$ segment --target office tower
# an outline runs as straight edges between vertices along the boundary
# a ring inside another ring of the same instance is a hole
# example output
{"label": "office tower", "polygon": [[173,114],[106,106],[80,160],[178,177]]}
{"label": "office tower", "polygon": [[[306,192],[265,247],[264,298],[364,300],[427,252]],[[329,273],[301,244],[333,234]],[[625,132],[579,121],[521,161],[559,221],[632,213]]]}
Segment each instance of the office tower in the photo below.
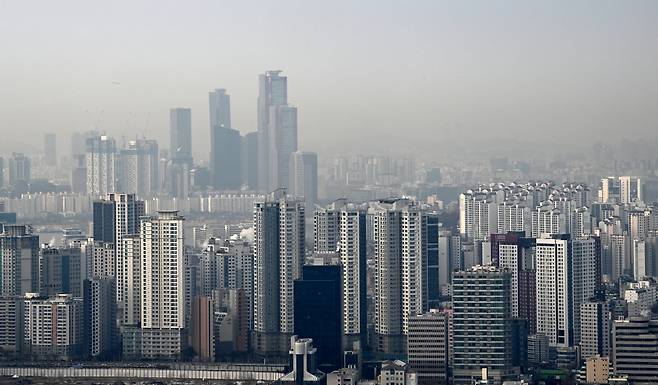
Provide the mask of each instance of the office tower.
{"label": "office tower", "polygon": [[269,133],[269,159],[268,166],[270,167],[269,176],[270,181],[269,188],[272,191],[279,188],[288,188],[290,181],[290,169],[291,155],[298,150],[297,127],[297,108],[289,105],[283,106],[271,106],[268,131]]}
{"label": "office tower", "polygon": [[290,193],[295,196],[304,197],[307,204],[307,209],[312,210],[318,199],[318,165],[317,154],[312,152],[298,151],[291,154],[290,163]]}
{"label": "office tower", "polygon": [[159,211],[156,217],[142,217],[140,233],[141,253],[141,280],[142,306],[141,321],[142,343],[142,356],[154,356],[175,357],[180,355],[184,348],[185,310],[185,257],[184,246],[183,217],[179,216],[177,211]]}
{"label": "office tower", "polygon": [[342,367],[341,336],[342,332],[341,277],[341,267],[337,265],[304,265],[302,272],[302,278],[294,281],[294,334],[305,336],[312,339],[318,349],[317,360],[318,368],[324,372],[330,372]]}
{"label": "office tower", "polygon": [[125,295],[126,275],[125,257],[123,253],[123,245],[122,240],[124,236],[138,234],[140,227],[140,217],[144,215],[145,211],[144,201],[137,200],[134,194],[128,194],[108,193],[104,200],[95,201],[93,204],[93,237],[95,241],[100,241],[114,244],[115,254],[115,260],[114,267],[117,289],[116,288],[117,302],[121,304]]}
{"label": "office tower", "polygon": [[189,183],[192,188],[200,190],[204,190],[210,186],[211,186],[211,175],[210,171],[208,167],[201,166],[196,166],[189,170]]}
{"label": "office tower", "polygon": [[52,133],[45,133],[44,136],[44,160],[47,165],[53,166],[57,166],[57,145],[56,134]]}
{"label": "office tower", "polygon": [[182,163],[190,167],[192,166],[192,141],[191,118],[191,109],[187,108],[174,108],[170,110],[170,143],[169,152],[170,158],[178,163]]}
{"label": "office tower", "polygon": [[317,369],[317,360],[316,356],[317,350],[313,344],[313,340],[309,338],[300,338],[295,335],[290,338],[290,345],[289,349],[290,361],[290,367],[292,371],[284,376],[279,381],[283,384],[293,384],[297,385],[314,384],[322,384],[325,377],[324,373]]}
{"label": "office tower", "polygon": [[517,367],[527,367],[527,350],[528,328],[528,322],[526,319],[516,318],[511,319],[512,329],[512,338],[511,342],[512,350],[512,366]]}
{"label": "office tower", "polygon": [[192,303],[192,312],[190,329],[191,335],[191,346],[194,353],[200,361],[214,361],[215,356],[214,331],[213,302],[210,297],[202,296],[197,296]]}
{"label": "office tower", "polygon": [[209,92],[209,120],[211,129],[215,127],[219,127],[232,128],[231,119],[230,99],[230,95],[227,94],[225,89],[217,89]]}
{"label": "office tower", "polygon": [[258,190],[258,132],[250,132],[241,137],[241,153],[240,151],[241,158],[240,162],[242,178],[242,185],[247,187],[248,190]]}
{"label": "office tower", "polygon": [[270,151],[270,143],[271,139],[270,128],[271,110],[279,106],[286,106],[288,102],[287,99],[287,77],[280,75],[281,71],[268,71],[264,74],[259,75],[259,90],[257,115],[258,145],[258,186],[260,191],[271,190],[270,186],[273,184],[270,180],[270,164],[271,160]]}
{"label": "office tower", "polygon": [[45,297],[53,297],[59,294],[70,294],[74,297],[78,298],[82,296],[82,284],[83,276],[82,271],[83,263],[79,248],[55,248],[47,245],[43,245],[40,250],[41,256],[41,263],[40,294]]}
{"label": "office tower", "polygon": [[284,351],[287,339],[293,332],[294,313],[293,308],[294,300],[293,281],[301,277],[301,268],[304,260],[305,236],[304,202],[277,191],[271,194],[263,201],[254,203],[254,248],[255,256],[254,289],[254,350],[261,354],[277,354]]}
{"label": "office tower", "polygon": [[345,348],[352,347],[355,342],[360,342],[361,346],[365,346],[365,336],[367,328],[366,303],[366,268],[366,211],[355,205],[341,198],[324,208],[316,210],[314,214],[314,251],[319,254],[336,253],[340,258],[342,269],[342,307],[343,344]]}
{"label": "office tower", "polygon": [[216,189],[221,190],[238,190],[241,186],[241,152],[242,140],[239,131],[229,127],[219,126],[213,126],[211,130],[211,143],[210,166],[212,186]]}
{"label": "office tower", "polygon": [[580,351],[582,359],[586,360],[596,356],[603,356],[607,357],[610,349],[609,338],[611,330],[611,313],[608,304],[605,299],[605,293],[601,292],[598,296],[596,295],[589,300],[581,304],[580,313],[581,320],[580,325]]}
{"label": "office tower", "polygon": [[211,138],[210,147],[211,147],[210,158],[211,185],[216,189],[238,189],[241,185],[241,149],[242,145],[239,131],[232,128],[230,110],[230,98],[225,89],[217,89],[209,93],[209,105]]}
{"label": "office tower", "polygon": [[613,353],[612,351],[614,373],[617,375],[623,375],[628,376],[629,383],[640,384],[651,384],[655,383],[658,376],[658,320],[651,320],[645,317],[633,317],[623,320],[615,320],[613,326]]}
{"label": "office tower", "polygon": [[122,169],[120,183],[120,191],[127,193],[133,193],[142,196],[150,196],[158,192],[159,188],[158,164],[159,156],[158,143],[154,140],[139,139],[129,141],[127,148],[120,151]]}
{"label": "office tower", "polygon": [[411,201],[404,199],[379,200],[370,207],[370,211],[374,217],[375,279],[375,334],[374,347],[377,352],[392,354],[404,352],[404,337],[407,331],[409,317],[427,311],[427,214]]}
{"label": "office tower", "polygon": [[529,366],[539,367],[539,366],[548,364],[550,360],[549,354],[550,350],[550,344],[549,337],[544,335],[538,334],[528,335],[527,346],[527,362]]}
{"label": "office tower", "polygon": [[0,235],[0,252],[2,268],[0,278],[0,297],[7,298],[12,298],[25,295],[27,293],[36,293],[40,290],[39,243],[39,236],[32,234],[31,227],[23,225],[5,225],[0,227],[3,231]]}
{"label": "office tower", "polygon": [[83,352],[83,304],[81,298],[74,298],[68,294],[60,294],[53,298],[44,298],[35,293],[27,293],[23,301],[23,353],[27,356],[37,360],[72,360],[80,357]]}
{"label": "office tower", "polygon": [[430,213],[427,217],[427,279],[428,305],[430,308],[439,306],[441,294],[440,277],[440,263],[439,240],[440,224],[438,215],[435,213]]}
{"label": "office tower", "polygon": [[448,367],[448,318],[446,314],[437,310],[432,309],[430,312],[413,316],[409,318],[409,329],[407,339],[407,355],[410,368],[417,373],[419,384],[438,384],[445,383],[447,379]]}
{"label": "office tower", "polygon": [[518,282],[519,286],[518,291],[518,317],[527,321],[528,334],[532,335],[536,333],[537,321],[536,282],[536,273],[534,269],[526,269],[519,272]]}
{"label": "office tower", "polygon": [[492,264],[508,271],[512,274],[511,285],[511,293],[512,317],[518,318],[520,313],[519,295],[520,289],[520,275],[522,271],[532,266],[532,254],[531,249],[534,245],[534,239],[524,237],[525,232],[510,232],[506,234],[492,234],[490,237],[490,243]]}
{"label": "office tower", "polygon": [[5,173],[4,168],[5,165],[4,160],[1,156],[0,159],[0,192],[4,187],[4,177]]}
{"label": "office tower", "polygon": [[472,384],[472,378],[479,378],[482,369],[487,369],[488,375],[498,384],[514,375],[516,371],[512,364],[512,352],[511,296],[511,274],[492,266],[475,266],[468,270],[453,273],[453,309],[454,313],[453,326],[453,341],[454,357],[453,372],[455,384]]}
{"label": "office tower", "polygon": [[8,167],[9,169],[9,185],[16,187],[17,183],[27,184],[31,179],[31,162],[30,158],[25,155],[21,153],[13,153],[9,161]]}
{"label": "office tower", "polygon": [[119,340],[116,324],[116,304],[115,285],[114,278],[111,277],[107,278],[94,278],[84,280],[83,287],[84,309],[83,325],[84,329],[85,356],[101,359],[107,359],[115,357]]}

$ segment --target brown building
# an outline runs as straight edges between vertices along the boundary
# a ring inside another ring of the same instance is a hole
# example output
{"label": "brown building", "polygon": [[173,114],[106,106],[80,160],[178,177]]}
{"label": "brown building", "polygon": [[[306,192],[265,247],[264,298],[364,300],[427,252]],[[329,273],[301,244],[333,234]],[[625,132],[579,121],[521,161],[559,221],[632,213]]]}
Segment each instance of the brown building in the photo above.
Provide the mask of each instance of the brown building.
{"label": "brown building", "polygon": [[536,334],[536,293],[535,270],[523,270],[519,272],[519,318],[527,320],[528,335]]}
{"label": "brown building", "polygon": [[215,356],[213,314],[213,303],[210,297],[203,296],[198,296],[193,300],[192,307],[191,334],[191,345],[196,356],[202,361],[214,361]]}
{"label": "brown building", "polygon": [[590,358],[586,361],[586,384],[607,384],[609,379],[609,362],[608,357],[595,356]]}

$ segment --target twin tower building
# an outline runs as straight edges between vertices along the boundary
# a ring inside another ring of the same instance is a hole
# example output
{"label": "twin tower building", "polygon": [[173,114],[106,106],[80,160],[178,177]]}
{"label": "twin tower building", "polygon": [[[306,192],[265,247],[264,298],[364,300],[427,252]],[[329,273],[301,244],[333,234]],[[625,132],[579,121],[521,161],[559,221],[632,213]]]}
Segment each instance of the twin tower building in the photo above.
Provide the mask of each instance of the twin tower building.
{"label": "twin tower building", "polygon": [[239,131],[233,128],[231,118],[230,98],[225,89],[217,89],[209,93],[209,113],[211,132],[211,149],[210,162],[211,184],[214,188],[228,190],[237,189],[243,186],[252,191],[273,191],[280,188],[285,188],[293,195],[304,196],[311,205],[317,201],[317,157],[315,153],[298,151],[298,138],[297,107],[288,104],[287,89],[287,77],[281,75],[281,71],[269,71],[259,76],[259,93],[257,105],[257,131],[241,136]]}

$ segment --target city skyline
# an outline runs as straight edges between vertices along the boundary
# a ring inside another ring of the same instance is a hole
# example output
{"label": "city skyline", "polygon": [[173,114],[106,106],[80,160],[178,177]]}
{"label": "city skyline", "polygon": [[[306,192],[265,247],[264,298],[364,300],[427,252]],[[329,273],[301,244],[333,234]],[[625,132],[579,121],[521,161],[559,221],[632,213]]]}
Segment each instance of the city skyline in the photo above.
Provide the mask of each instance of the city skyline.
{"label": "city skyline", "polygon": [[[134,139],[135,133],[165,142],[168,109],[180,106],[192,108],[194,157],[209,159],[207,91],[224,87],[233,97],[232,125],[244,134],[256,130],[257,74],[267,70],[283,69],[290,78],[291,102],[300,106],[300,147],[311,151],[356,153],[363,148],[335,141],[336,136],[349,135],[369,151],[410,153],[420,146],[425,152],[437,147],[451,150],[444,140],[455,140],[464,132],[480,139],[470,144],[482,148],[489,139],[502,138],[514,139],[523,133],[571,134],[577,143],[585,140],[587,133],[600,133],[603,139],[616,132],[652,134],[658,118],[649,101],[655,99],[658,87],[651,69],[655,67],[656,3],[645,1],[623,4],[612,2],[529,4],[525,2],[472,4],[420,1],[409,7],[388,3],[363,2],[330,8],[292,2],[252,7],[247,4],[203,2],[186,6],[116,3],[105,6],[74,2],[41,5],[43,13],[32,14],[20,3],[3,4],[2,21],[4,36],[21,36],[20,42],[6,39],[1,72],[5,86],[0,92],[0,127],[33,134],[47,131],[65,134],[97,128],[117,138]],[[18,135],[0,145],[3,153],[18,145],[33,154],[39,148]],[[291,28],[300,14],[314,27]],[[42,114],[30,114],[24,105],[41,110]],[[217,33],[220,28],[232,29],[232,34]],[[437,133],[445,139],[426,140],[423,136],[435,137]],[[260,38],[271,33],[273,44]],[[125,26],[118,31],[112,25],[117,22]],[[31,22],[18,24],[29,15]]]}
{"label": "city skyline", "polygon": [[189,3],[151,0],[92,4],[78,0],[38,3],[4,2],[0,7],[0,217],[0,383],[134,383],[258,385],[658,385],[658,110],[658,2],[598,0],[538,2],[493,0],[485,3],[441,0],[332,2],[201,0]]}

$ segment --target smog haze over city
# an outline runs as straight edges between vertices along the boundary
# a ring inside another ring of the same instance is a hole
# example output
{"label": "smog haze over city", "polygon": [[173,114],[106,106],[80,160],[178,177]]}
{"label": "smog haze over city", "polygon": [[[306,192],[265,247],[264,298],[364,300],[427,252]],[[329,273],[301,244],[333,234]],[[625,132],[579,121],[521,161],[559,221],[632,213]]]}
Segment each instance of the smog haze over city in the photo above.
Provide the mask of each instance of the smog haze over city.
{"label": "smog haze over city", "polygon": [[288,1],[256,1],[77,1],[37,2],[3,1],[0,7],[0,83],[0,127],[11,134],[0,143],[0,150],[37,151],[38,147],[30,138],[43,132],[67,133],[96,129],[119,138],[140,135],[166,139],[169,107],[191,107],[195,157],[208,159],[207,90],[220,86],[231,92],[234,126],[244,133],[256,130],[257,74],[267,69],[282,69],[289,77],[290,102],[299,107],[300,144],[323,155],[361,153],[413,153],[431,158],[469,146],[505,154],[505,139],[542,146],[583,147],[594,141],[612,142],[620,132],[629,140],[646,137],[654,141],[658,119],[658,77],[654,75],[658,60],[658,4],[653,1],[561,1],[539,2],[515,1],[357,1],[312,2]]}
{"label": "smog haze over city", "polygon": [[0,0],[0,384],[169,385],[658,385],[658,1],[382,0],[338,1],[163,1]]}

